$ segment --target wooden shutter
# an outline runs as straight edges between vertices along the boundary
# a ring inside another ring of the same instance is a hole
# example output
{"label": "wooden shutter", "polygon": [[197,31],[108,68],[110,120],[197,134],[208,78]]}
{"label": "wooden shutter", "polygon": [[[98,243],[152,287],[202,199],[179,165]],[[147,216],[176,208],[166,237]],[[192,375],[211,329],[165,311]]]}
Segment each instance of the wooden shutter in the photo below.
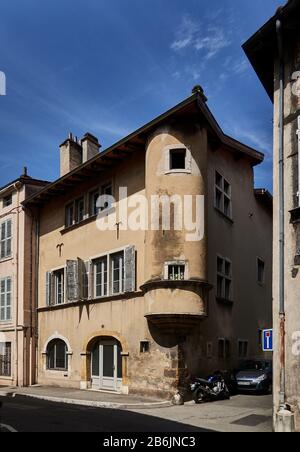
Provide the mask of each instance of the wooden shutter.
{"label": "wooden shutter", "polygon": [[52,276],[51,272],[47,272],[46,275],[46,306],[50,306],[51,304],[51,298],[52,286],[51,282]]}
{"label": "wooden shutter", "polygon": [[86,300],[89,298],[89,261],[85,261],[87,262],[83,262],[83,276],[82,274],[83,280],[83,290],[82,297],[85,301]]}
{"label": "wooden shutter", "polygon": [[67,263],[67,268],[66,272],[67,276],[67,298],[69,302],[74,302],[79,300],[80,296],[80,292],[79,271],[79,260],[68,260]]}
{"label": "wooden shutter", "polygon": [[94,298],[94,265],[92,261],[90,261],[87,263],[88,267],[88,299],[91,300]]}
{"label": "wooden shutter", "polygon": [[129,246],[125,248],[124,257],[124,267],[125,271],[123,272],[125,273],[124,278],[124,291],[127,292],[134,292],[136,288],[136,264],[135,247],[133,246]]}

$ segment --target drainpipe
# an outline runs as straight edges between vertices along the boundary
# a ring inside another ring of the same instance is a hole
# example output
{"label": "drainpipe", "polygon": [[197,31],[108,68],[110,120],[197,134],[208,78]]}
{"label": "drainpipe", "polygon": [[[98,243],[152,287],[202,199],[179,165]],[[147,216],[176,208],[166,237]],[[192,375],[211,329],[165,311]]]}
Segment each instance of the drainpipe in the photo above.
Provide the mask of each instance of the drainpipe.
{"label": "drainpipe", "polygon": [[284,273],[285,253],[284,244],[285,246],[284,211],[285,202],[284,197],[284,127],[283,123],[284,119],[284,62],[283,49],[282,24],[280,20],[277,20],[276,27],[278,41],[279,61],[279,74],[280,88],[279,111],[279,249],[279,305],[280,327],[280,409],[286,409],[285,390],[285,294]]}
{"label": "drainpipe", "polygon": [[16,268],[15,285],[15,295],[16,293],[15,300],[16,300],[15,307],[15,351],[14,349],[15,357],[15,384],[17,388],[19,385],[19,374],[18,376],[19,368],[19,349],[18,351],[19,345],[18,343],[19,335],[18,327],[19,323],[19,244],[20,222],[20,186],[17,182],[14,187],[17,192],[17,207],[18,205],[17,214],[17,235],[16,240],[15,263]]}
{"label": "drainpipe", "polygon": [[37,310],[39,305],[38,301],[39,297],[39,272],[40,260],[39,256],[40,250],[40,224],[39,215],[36,218],[36,248],[35,253],[36,251],[35,260],[35,299],[34,322],[34,335],[35,365],[35,369],[34,382],[31,384],[35,384],[38,380],[38,374],[39,358],[38,349],[39,331],[38,320],[39,320],[38,316],[38,312]]}
{"label": "drainpipe", "polygon": [[298,205],[300,208],[300,116],[298,116],[297,121],[297,127],[298,145]]}

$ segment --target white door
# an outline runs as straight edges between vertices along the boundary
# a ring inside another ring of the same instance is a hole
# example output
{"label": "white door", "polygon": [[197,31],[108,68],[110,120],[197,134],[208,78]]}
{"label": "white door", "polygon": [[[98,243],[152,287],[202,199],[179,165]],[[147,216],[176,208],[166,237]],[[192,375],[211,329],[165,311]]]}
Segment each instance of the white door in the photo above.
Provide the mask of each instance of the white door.
{"label": "white door", "polygon": [[92,358],[91,362],[92,370],[92,388],[95,389],[104,390],[119,391],[122,384],[122,368],[121,345],[115,340],[107,340],[103,339],[96,344],[92,352]]}

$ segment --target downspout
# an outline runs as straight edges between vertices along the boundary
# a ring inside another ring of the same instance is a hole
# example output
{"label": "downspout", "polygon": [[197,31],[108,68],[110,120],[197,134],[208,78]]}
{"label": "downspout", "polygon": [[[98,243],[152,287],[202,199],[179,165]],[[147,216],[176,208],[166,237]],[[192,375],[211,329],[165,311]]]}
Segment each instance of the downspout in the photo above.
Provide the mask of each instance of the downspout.
{"label": "downspout", "polygon": [[297,121],[297,132],[298,150],[298,195],[298,207],[300,207],[300,116],[298,116]]}
{"label": "downspout", "polygon": [[38,345],[39,338],[38,317],[38,312],[39,300],[38,302],[39,294],[39,270],[40,260],[39,256],[40,250],[40,224],[39,215],[36,218],[36,241],[35,272],[35,307],[34,314],[35,312],[34,319],[34,334],[35,356],[35,374],[34,379],[35,377],[34,385],[38,380],[38,368],[39,364]]}
{"label": "downspout", "polygon": [[284,173],[284,78],[285,80],[284,65],[283,38],[282,29],[282,22],[278,19],[276,22],[276,28],[278,45],[279,59],[279,81],[280,85],[279,102],[279,181],[279,264],[279,311],[280,333],[280,389],[279,398],[280,410],[287,410],[286,399],[286,388],[285,381],[286,377],[285,362],[285,282],[284,278],[285,260],[285,218]]}
{"label": "downspout", "polygon": [[19,385],[19,374],[18,376],[19,368],[19,353],[18,347],[19,349],[18,338],[19,334],[18,330],[19,320],[19,244],[20,222],[20,208],[19,210],[20,192],[19,194],[20,187],[17,182],[14,186],[17,192],[17,204],[18,208],[17,213],[17,232],[16,249],[15,256],[16,274],[15,291],[16,295],[15,300],[16,300],[15,307],[15,352],[14,350],[15,356],[15,384],[17,388]]}

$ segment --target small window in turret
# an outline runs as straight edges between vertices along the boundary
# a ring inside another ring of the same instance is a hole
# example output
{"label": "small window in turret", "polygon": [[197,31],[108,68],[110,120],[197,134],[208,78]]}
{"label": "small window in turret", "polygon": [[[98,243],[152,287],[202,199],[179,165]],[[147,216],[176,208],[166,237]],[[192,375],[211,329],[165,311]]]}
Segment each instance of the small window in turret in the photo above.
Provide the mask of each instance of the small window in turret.
{"label": "small window in turret", "polygon": [[170,170],[186,170],[186,149],[172,149],[174,150],[170,150]]}
{"label": "small window in turret", "polygon": [[185,279],[185,266],[183,265],[173,265],[173,264],[168,266],[168,279],[172,281],[181,281]]}

